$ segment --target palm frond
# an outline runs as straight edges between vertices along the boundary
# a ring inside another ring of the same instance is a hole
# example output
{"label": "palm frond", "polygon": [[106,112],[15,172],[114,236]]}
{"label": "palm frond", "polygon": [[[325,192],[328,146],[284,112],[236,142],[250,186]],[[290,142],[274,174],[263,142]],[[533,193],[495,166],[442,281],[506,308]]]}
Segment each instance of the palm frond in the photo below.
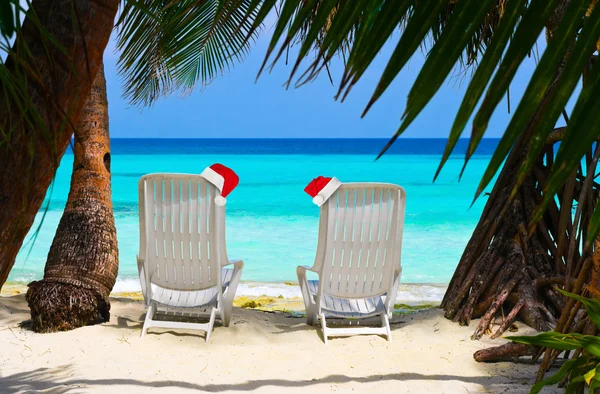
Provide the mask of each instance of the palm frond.
{"label": "palm frond", "polygon": [[[15,106],[11,109],[4,109],[5,116],[0,123],[0,147],[10,147],[12,134],[21,122],[34,131],[35,135],[31,143],[47,143],[49,148],[54,152],[57,168],[60,155],[56,153],[51,127],[44,118],[43,111],[55,111],[65,117],[63,127],[70,124],[69,116],[56,102],[52,93],[54,88],[50,85],[55,81],[44,81],[41,75],[44,65],[32,61],[31,54],[31,49],[24,37],[23,25],[21,16],[27,16],[28,28],[30,33],[35,32],[39,43],[48,57],[48,64],[52,65],[51,52],[57,51],[63,54],[67,51],[42,24],[36,11],[33,7],[30,0],[0,0],[0,95],[3,105]],[[44,102],[43,108],[32,98],[30,89],[31,85],[36,85],[44,93],[48,100]]]}
{"label": "palm frond", "polygon": [[257,16],[258,10],[250,0],[161,0],[127,1],[118,23],[118,47],[120,54],[118,65],[124,81],[124,96],[135,105],[151,105],[160,97],[179,91],[185,94],[191,92],[199,82],[203,86],[209,83],[221,73],[243,59],[248,52],[251,40],[257,35],[251,28]]}
{"label": "palm frond", "polygon": [[[465,47],[464,54],[459,60],[463,68],[470,67],[476,65],[486,50],[496,31],[501,18],[505,14],[507,7],[511,6],[514,1],[504,0],[494,0],[494,6],[488,9],[483,19],[475,26],[473,35],[470,38]],[[433,26],[432,32],[433,42],[437,42],[438,39],[450,20],[452,15],[457,11],[458,1],[449,1],[446,6],[446,10],[440,14],[438,24]]]}
{"label": "palm frond", "polygon": [[[487,187],[520,137],[527,139],[526,164],[519,176],[519,182],[538,158],[548,136],[551,132],[571,95],[579,96],[578,103],[567,128],[555,170],[548,182],[548,199],[558,190],[565,178],[578,164],[593,141],[600,137],[600,131],[591,125],[600,124],[600,112],[594,109],[598,99],[583,100],[595,89],[595,69],[591,71],[590,85],[579,92],[576,88],[598,45],[600,32],[597,21],[600,16],[600,7],[594,7],[596,0],[569,1],[563,0],[431,0],[391,0],[321,1],[281,0],[281,9],[299,9],[303,11],[285,15],[280,22],[288,26],[310,26],[308,35],[294,29],[276,29],[265,59],[265,63],[280,44],[280,51],[291,42],[298,42],[301,47],[290,76],[294,78],[302,63],[306,69],[298,80],[315,78],[331,55],[341,50],[344,42],[349,48],[349,55],[339,85],[338,97],[344,98],[358,81],[384,45],[390,41],[397,41],[396,48],[383,71],[363,114],[380,98],[419,48],[428,48],[424,65],[410,91],[406,106],[398,109],[403,115],[399,128],[383,150],[382,154],[412,123],[456,67],[473,67],[473,75],[453,127],[438,173],[443,166],[470,119],[475,116],[465,166],[485,135],[492,115],[503,98],[509,94],[510,85],[519,67],[527,57],[536,52],[538,36],[546,29],[548,45],[534,72],[523,98],[517,106],[511,121],[476,193],[476,197]],[[576,136],[582,133],[583,121],[587,125],[584,140],[587,146],[575,146]],[[319,7],[330,6],[335,2],[335,12],[328,12],[328,18],[319,17]],[[266,15],[275,5],[274,1],[260,3],[259,12]],[[310,47],[319,47],[319,56],[307,59]],[[319,39],[312,32],[324,32]]]}
{"label": "palm frond", "polygon": [[10,39],[13,35],[16,29],[18,17],[18,6],[16,10],[14,8],[14,0],[0,0],[0,35],[5,39]]}

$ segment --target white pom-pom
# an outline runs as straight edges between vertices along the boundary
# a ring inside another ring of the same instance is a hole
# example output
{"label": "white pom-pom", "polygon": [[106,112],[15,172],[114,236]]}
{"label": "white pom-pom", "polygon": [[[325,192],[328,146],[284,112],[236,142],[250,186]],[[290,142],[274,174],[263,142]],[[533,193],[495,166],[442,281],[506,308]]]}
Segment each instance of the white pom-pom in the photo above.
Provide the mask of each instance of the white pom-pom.
{"label": "white pom-pom", "polygon": [[224,206],[226,203],[226,198],[222,196],[216,196],[214,200],[215,204],[219,206]]}
{"label": "white pom-pom", "polygon": [[319,206],[321,206],[324,202],[324,198],[322,196],[318,195],[313,198],[313,203]]}

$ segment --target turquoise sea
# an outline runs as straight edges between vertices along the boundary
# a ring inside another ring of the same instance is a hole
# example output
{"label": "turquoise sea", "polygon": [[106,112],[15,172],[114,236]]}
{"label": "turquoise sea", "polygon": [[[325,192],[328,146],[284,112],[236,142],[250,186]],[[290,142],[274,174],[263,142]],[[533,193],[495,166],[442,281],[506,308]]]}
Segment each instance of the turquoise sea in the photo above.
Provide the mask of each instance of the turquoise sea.
{"label": "turquoise sea", "polygon": [[[218,162],[233,168],[240,176],[240,184],[227,199],[227,244],[229,257],[245,261],[242,291],[252,294],[296,295],[296,289],[282,283],[296,280],[295,269],[297,265],[312,265],[316,247],[319,209],[303,191],[305,184],[318,175],[335,176],[343,182],[368,181],[398,183],[407,190],[407,201],[402,262],[403,266],[402,283],[432,284],[418,287],[420,293],[413,296],[423,299],[438,299],[444,286],[432,286],[447,284],[474,229],[485,201],[484,196],[470,207],[479,180],[498,141],[494,139],[484,140],[459,183],[458,176],[463,163],[467,140],[462,140],[436,182],[431,182],[446,143],[446,139],[400,139],[382,159],[373,161],[385,143],[383,139],[113,139],[112,144],[112,188],[120,254],[119,278],[115,291],[138,290],[136,259],[139,241],[137,195],[137,183],[140,176],[153,172],[199,173],[208,165]],[[68,195],[73,154],[69,151],[64,157],[46,201],[48,209],[36,238],[32,239],[32,229],[9,277],[11,282],[28,282],[42,277],[45,260]],[[35,229],[44,215],[41,211],[36,220]]]}

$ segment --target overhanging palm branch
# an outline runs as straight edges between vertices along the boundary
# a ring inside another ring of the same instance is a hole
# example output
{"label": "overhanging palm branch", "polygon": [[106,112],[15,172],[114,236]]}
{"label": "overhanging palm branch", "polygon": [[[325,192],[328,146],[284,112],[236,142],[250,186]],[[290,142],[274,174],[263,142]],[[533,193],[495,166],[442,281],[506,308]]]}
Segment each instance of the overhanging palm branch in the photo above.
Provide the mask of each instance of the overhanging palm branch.
{"label": "overhanging palm branch", "polygon": [[[363,114],[379,99],[414,54],[423,46],[430,46],[425,62],[410,91],[399,128],[383,150],[382,154],[411,124],[436,93],[458,63],[473,64],[473,74],[452,128],[440,168],[448,158],[470,119],[474,118],[465,165],[487,131],[490,118],[506,94],[519,66],[535,48],[536,42],[545,27],[556,24],[556,34],[550,39],[521,100],[477,189],[476,196],[483,192],[499,169],[517,140],[526,133],[529,141],[528,159],[519,176],[520,182],[538,157],[570,97],[576,95],[577,101],[564,135],[551,176],[545,188],[546,203],[559,190],[567,177],[579,164],[589,147],[600,135],[600,100],[595,99],[600,91],[600,66],[590,67],[600,34],[600,7],[593,7],[595,0],[568,1],[564,0],[434,0],[428,1],[406,0],[282,0],[281,10],[265,59],[265,64],[277,62],[284,47],[290,42],[299,42],[300,50],[289,77],[300,82],[314,78],[351,35],[350,50],[339,86],[338,97],[344,99],[394,32],[400,31],[396,46]],[[276,1],[254,0],[249,10],[264,17],[275,7]],[[308,48],[319,47],[318,56],[310,59],[302,74],[298,72],[300,64],[308,57]],[[600,210],[596,210],[590,229],[596,232],[600,227]],[[581,91],[576,89],[585,71],[591,68]],[[300,26],[311,25],[308,35],[303,33]],[[312,32],[325,32],[319,42]],[[261,17],[256,17],[255,27],[262,22]],[[556,14],[565,15],[557,20]]]}
{"label": "overhanging palm branch", "polygon": [[[328,59],[341,48],[340,43],[352,35],[350,50],[337,97],[344,99],[386,42],[396,40],[396,47],[363,114],[377,101],[420,47],[430,47],[424,64],[410,90],[400,126],[381,154],[405,131],[437,92],[457,64],[473,65],[473,74],[452,128],[439,168],[443,167],[469,121],[473,119],[469,146],[465,160],[465,166],[485,134],[492,115],[506,95],[520,65],[534,50],[539,36],[546,28],[547,46],[489,164],[476,192],[476,197],[482,193],[506,161],[490,195],[480,221],[463,254],[441,305],[447,318],[468,325],[472,318],[481,317],[473,336],[477,340],[491,327],[494,319],[507,307],[510,311],[493,337],[501,336],[519,316],[531,326],[545,330],[553,328],[562,333],[587,329],[588,323],[573,301],[566,303],[543,283],[555,283],[578,294],[588,291],[598,297],[600,282],[600,212],[595,177],[600,148],[597,142],[600,135],[600,67],[594,59],[600,46],[600,7],[597,0],[358,0],[354,1],[282,0],[281,13],[265,58],[265,64],[278,62],[277,47],[283,48],[290,42],[299,41],[301,49],[290,76],[301,82],[316,77]],[[507,355],[518,357],[525,350],[500,346],[475,355],[475,360],[496,360]],[[554,128],[572,95],[577,101],[563,132]],[[297,73],[307,53],[302,50],[319,44],[319,55],[309,61],[304,73]],[[546,349],[538,377],[539,381],[559,353]],[[303,36],[297,28],[310,20],[312,31],[326,31],[320,42],[309,34]],[[264,16],[272,9],[274,2],[255,0],[254,4]],[[552,145],[558,140],[563,140],[555,157]],[[337,8],[333,14],[327,11],[328,6]],[[391,35],[400,30],[399,39]],[[583,79],[582,89],[576,88]]]}
{"label": "overhanging palm branch", "polygon": [[[0,0],[0,99],[1,105],[8,105],[9,109],[4,108],[5,118],[0,124],[0,149],[10,150],[14,141],[14,134],[18,134],[23,125],[30,130],[30,166],[35,158],[32,147],[36,145],[45,146],[51,151],[53,170],[57,170],[62,153],[57,150],[53,133],[57,133],[72,124],[69,115],[56,101],[55,95],[49,93],[56,90],[56,86],[51,86],[54,81],[44,80],[42,70],[47,63],[36,63],[31,57],[31,49],[23,35],[22,16],[26,15],[29,22],[29,33],[35,33],[39,44],[43,47],[49,64],[55,60],[50,56],[54,50],[66,54],[65,48],[44,28],[30,0]],[[46,115],[54,110],[64,118],[60,125],[53,131]],[[30,89],[32,85],[36,85],[45,96],[46,100],[43,105],[32,96]],[[30,245],[30,253],[44,220],[42,219],[29,240],[23,247]],[[42,209],[44,219],[49,207],[49,198]],[[78,23],[76,14],[71,10],[74,28]],[[27,189],[36,187],[27,178]],[[28,201],[28,193],[23,193],[23,200]],[[52,196],[52,188],[48,194]]]}
{"label": "overhanging palm branch", "polygon": [[17,3],[17,8],[15,11],[14,7],[15,1],[11,0],[0,0],[0,35],[5,39],[10,39],[15,31],[16,27],[16,22],[19,18],[19,14],[20,10]]}
{"label": "overhanging palm branch", "polygon": [[[72,125],[68,114],[58,105],[51,92],[55,90],[54,80],[48,81],[44,80],[40,67],[46,67],[31,60],[31,49],[23,38],[24,33],[21,18],[26,15],[29,22],[29,32],[36,35],[38,42],[44,49],[49,65],[55,61],[51,55],[54,50],[64,54],[68,51],[62,46],[54,36],[47,31],[41,23],[36,11],[32,6],[30,0],[0,0],[0,97],[7,103],[11,103],[16,107],[17,113],[13,110],[5,110],[8,116],[6,122],[0,125],[0,147],[9,146],[11,135],[21,122],[31,128],[35,134],[32,144],[46,143],[53,153],[56,170],[60,158],[52,137],[52,132],[42,112],[50,112],[55,111],[65,117],[58,128],[60,130]],[[48,99],[41,112],[28,90],[32,85],[36,85]],[[71,15],[73,19],[73,29],[78,29],[77,13],[71,9]]]}
{"label": "overhanging palm branch", "polygon": [[151,105],[160,97],[179,91],[189,93],[199,82],[203,85],[210,83],[218,74],[231,67],[237,61],[241,61],[248,51],[250,43],[255,35],[255,31],[251,31],[257,10],[250,8],[250,1],[242,0],[208,0],[204,1],[192,0],[145,0],[138,2],[127,2],[119,21],[118,49],[121,51],[118,66],[124,78],[124,95],[132,103],[138,105]]}

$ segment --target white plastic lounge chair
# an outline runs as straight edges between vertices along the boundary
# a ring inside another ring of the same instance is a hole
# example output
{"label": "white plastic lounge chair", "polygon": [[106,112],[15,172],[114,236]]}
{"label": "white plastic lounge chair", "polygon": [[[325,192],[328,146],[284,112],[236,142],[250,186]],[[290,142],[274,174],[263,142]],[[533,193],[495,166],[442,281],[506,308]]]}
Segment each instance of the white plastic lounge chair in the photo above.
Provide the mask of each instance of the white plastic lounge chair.
{"label": "white plastic lounge chair", "polygon": [[[141,336],[151,327],[206,330],[206,341],[209,341],[216,316],[220,317],[224,326],[228,326],[231,319],[233,298],[242,273],[243,261],[228,261],[225,243],[225,207],[216,205],[213,200],[221,194],[213,185],[197,174],[147,174],[139,180],[140,249],[137,261],[143,295],[148,308]],[[207,324],[185,322],[181,319],[200,316],[210,316]],[[165,314],[161,320],[154,319],[157,312]],[[233,269],[222,267],[234,264]]]}
{"label": "white plastic lounge chair", "polygon": [[[388,341],[392,340],[389,322],[401,277],[401,250],[406,194],[403,188],[394,184],[371,183],[348,183],[342,185],[321,207],[317,253],[313,267],[298,266],[297,273],[307,313],[307,324],[314,325],[320,317],[325,344],[328,337],[357,334],[378,334],[387,336]],[[335,328],[327,327],[326,318],[332,317],[356,320],[379,315],[381,319],[381,327],[349,327]],[[319,280],[308,280],[307,270],[318,274]]]}

